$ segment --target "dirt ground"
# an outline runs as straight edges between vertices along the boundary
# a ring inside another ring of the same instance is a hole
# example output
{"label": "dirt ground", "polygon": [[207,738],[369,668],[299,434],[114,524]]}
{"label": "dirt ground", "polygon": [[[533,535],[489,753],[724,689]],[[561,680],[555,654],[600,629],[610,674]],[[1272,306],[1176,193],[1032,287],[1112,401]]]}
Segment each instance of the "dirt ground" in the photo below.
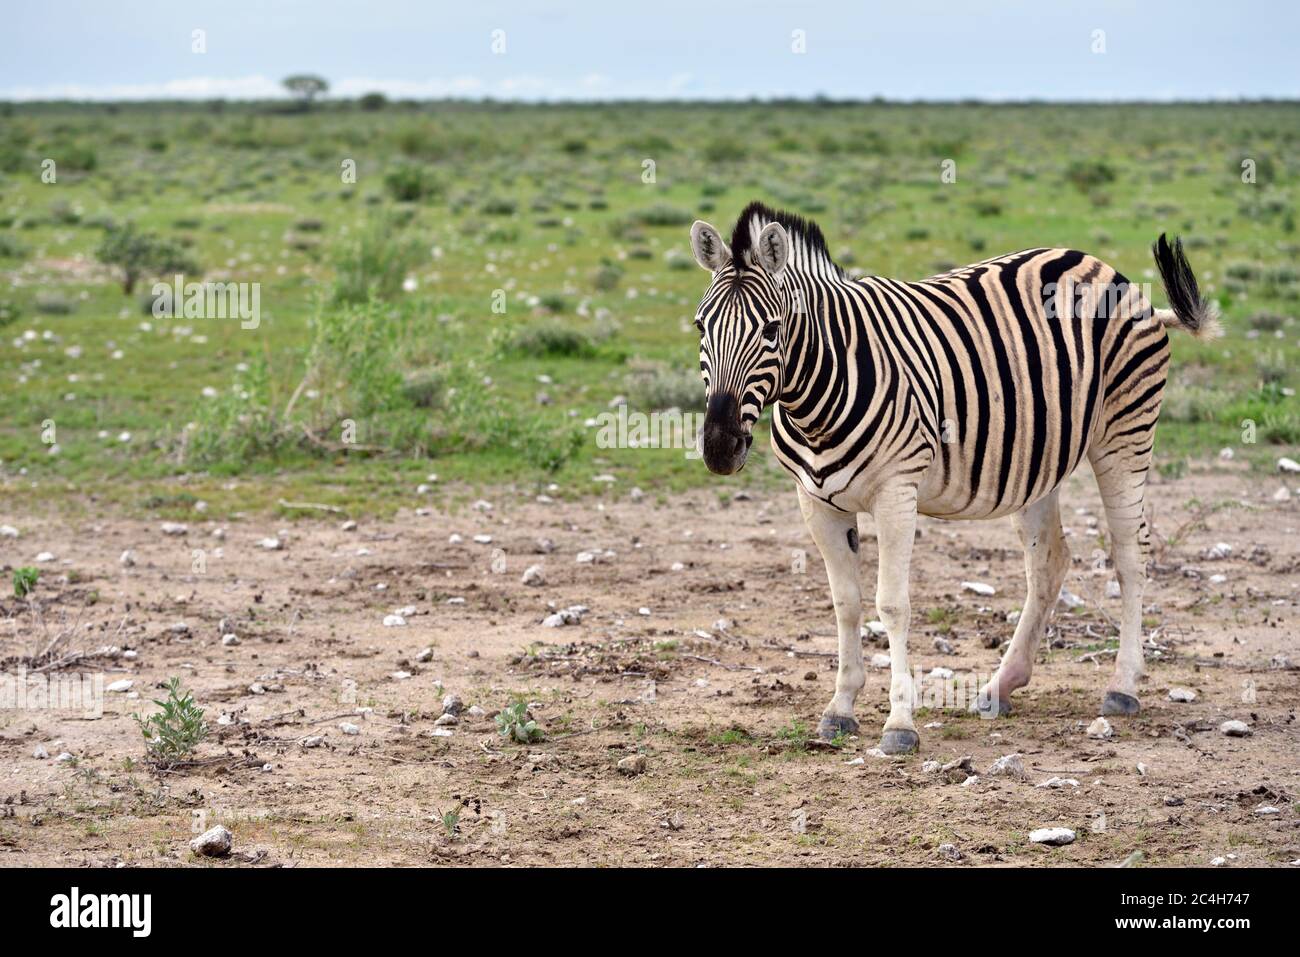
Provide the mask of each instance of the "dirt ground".
{"label": "dirt ground", "polygon": [[[340,517],[188,522],[185,534],[164,534],[157,522],[0,515],[21,536],[0,538],[4,578],[48,551],[33,606],[8,596],[0,606],[0,658],[11,675],[20,666],[133,683],[104,695],[102,716],[29,708],[0,709],[0,866],[523,865],[1115,865],[1141,850],[1143,863],[1198,866],[1289,865],[1300,859],[1300,774],[1297,498],[1276,501],[1281,479],[1214,468],[1153,486],[1154,568],[1146,599],[1147,667],[1139,716],[1112,718],[1112,737],[1089,737],[1113,660],[1117,599],[1105,597],[1110,573],[1097,558],[1099,502],[1089,474],[1070,479],[1062,505],[1074,562],[1065,587],[1086,603],[1059,613],[1013,715],[988,721],[957,707],[918,711],[921,753],[899,759],[872,755],[887,708],[888,671],[871,667],[857,708],[863,732],[835,749],[807,743],[834,685],[834,619],[823,567],[800,521],[793,490],[729,499],[742,482],[666,501],[620,494],[612,504],[539,502],[531,491],[499,489],[488,508],[427,509],[345,531]],[[912,667],[951,669],[955,688],[994,670],[1024,591],[1022,558],[1011,524],[923,521],[913,569]],[[149,713],[168,677],[177,675],[206,710],[211,732],[192,765],[161,773],[148,766],[133,712]],[[499,735],[492,715],[515,700],[526,702],[545,739],[521,745]],[[218,822],[234,832],[234,853],[223,862],[194,857],[188,841]],[[1029,843],[1033,828],[1071,827],[1077,840],[1060,848]],[[865,593],[874,594],[874,535],[862,518]],[[1022,754],[1024,778],[988,774],[995,759]],[[577,604],[589,608],[578,623],[548,628],[545,616]],[[448,693],[466,706],[456,725],[435,726]],[[925,767],[969,757],[976,777]],[[1247,738],[1219,733],[1228,718],[1248,723]],[[994,585],[992,598],[962,589],[963,580]],[[541,566],[544,585],[520,581],[531,565]],[[1174,686],[1195,691],[1192,703],[1170,700]],[[884,646],[868,635],[867,659]],[[405,625],[384,625],[400,609]]]}

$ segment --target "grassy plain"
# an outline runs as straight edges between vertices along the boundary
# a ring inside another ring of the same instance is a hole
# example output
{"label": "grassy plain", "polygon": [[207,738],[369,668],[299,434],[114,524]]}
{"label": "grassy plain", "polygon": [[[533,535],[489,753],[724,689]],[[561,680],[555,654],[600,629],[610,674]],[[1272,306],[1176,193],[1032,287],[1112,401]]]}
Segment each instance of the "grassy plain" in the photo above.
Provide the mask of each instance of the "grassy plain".
{"label": "grassy plain", "polygon": [[[34,508],[107,504],[131,514],[178,517],[203,502],[211,515],[278,510],[280,499],[333,504],[353,514],[389,514],[427,484],[428,503],[464,501],[497,482],[546,487],[557,497],[625,494],[633,485],[663,496],[710,479],[678,450],[598,449],[588,421],[624,395],[635,410],[701,402],[692,314],[707,279],[688,257],[687,228],[699,216],[728,231],[742,205],[755,197],[817,219],[841,264],[859,271],[914,279],[1002,252],[1037,245],[1075,246],[1097,254],[1137,281],[1155,282],[1148,246],[1161,231],[1182,235],[1202,284],[1224,307],[1228,336],[1215,344],[1174,336],[1175,365],[1157,445],[1157,466],[1171,475],[1225,447],[1263,469],[1300,443],[1295,387],[1300,279],[1294,216],[1300,109],[1296,103],[1133,106],[810,104],[524,106],[390,103],[378,111],[338,102],[295,114],[266,104],[0,105],[0,481]],[[251,330],[232,319],[154,317],[147,274],[128,296],[118,273],[95,258],[107,232],[128,223],[179,244],[207,280],[260,283],[261,324]],[[769,456],[757,456],[748,481],[780,482]],[[1255,442],[1243,441],[1243,419],[1256,424]]]}

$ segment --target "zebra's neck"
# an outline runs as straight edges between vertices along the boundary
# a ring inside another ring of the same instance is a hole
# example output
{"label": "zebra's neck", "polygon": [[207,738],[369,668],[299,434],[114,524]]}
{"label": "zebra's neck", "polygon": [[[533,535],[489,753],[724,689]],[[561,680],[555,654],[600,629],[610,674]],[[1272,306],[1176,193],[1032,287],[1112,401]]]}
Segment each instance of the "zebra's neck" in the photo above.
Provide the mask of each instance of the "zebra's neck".
{"label": "zebra's neck", "polygon": [[837,269],[804,269],[796,259],[788,269],[786,280],[792,299],[792,312],[782,344],[782,385],[778,401],[785,426],[814,443],[833,432],[836,424],[824,415],[825,407],[837,404],[832,393],[846,388],[845,365],[853,363],[857,389],[874,390],[880,343],[869,318],[852,305],[862,298],[849,293],[855,282]]}

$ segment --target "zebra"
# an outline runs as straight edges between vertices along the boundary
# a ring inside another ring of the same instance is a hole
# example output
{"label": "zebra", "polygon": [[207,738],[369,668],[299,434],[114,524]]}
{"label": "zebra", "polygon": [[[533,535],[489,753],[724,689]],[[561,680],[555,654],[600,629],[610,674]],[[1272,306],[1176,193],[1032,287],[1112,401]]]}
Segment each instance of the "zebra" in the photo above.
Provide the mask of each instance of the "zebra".
{"label": "zebra", "polygon": [[1009,714],[1011,693],[1028,684],[1037,646],[1059,597],[1069,559],[1057,504],[1061,484],[1087,456],[1103,499],[1122,602],[1119,650],[1100,708],[1105,715],[1135,715],[1142,669],[1141,616],[1149,535],[1144,515],[1144,492],[1169,358],[1167,328],[1178,326],[1203,339],[1219,335],[1217,306],[1202,299],[1180,241],[1160,236],[1152,249],[1171,309],[1154,309],[1141,288],[1092,255],[1070,249],[1033,248],[968,265],[918,282],[850,276],[833,261],[817,224],[754,201],[743,210],[727,243],[713,225],[697,220],[689,230],[693,256],[713,276],[695,316],[707,405],[699,447],[708,470],[727,476],[745,466],[757,418],[770,406],[774,456],[794,476],[802,517],[825,562],[837,623],[839,658],[835,691],[817,726],[823,740],[858,731],[853,704],[865,681],[862,656],[858,513],[872,513],[878,537],[877,611],[887,633],[891,668],[890,707],[879,746],[886,754],[908,753],[920,747],[912,713],[915,691],[908,669],[909,568],[918,514],[953,520],[1010,517],[1025,549],[1027,598],[997,671],[979,691],[976,708],[987,717]]}

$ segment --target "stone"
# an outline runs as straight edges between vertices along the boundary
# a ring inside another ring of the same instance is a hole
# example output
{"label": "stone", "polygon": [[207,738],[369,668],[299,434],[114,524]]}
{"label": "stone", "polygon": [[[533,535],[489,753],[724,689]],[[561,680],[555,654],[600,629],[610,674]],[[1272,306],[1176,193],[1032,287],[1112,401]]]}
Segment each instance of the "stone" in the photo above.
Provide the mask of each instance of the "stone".
{"label": "stone", "polygon": [[188,532],[188,528],[184,523],[168,522],[163,522],[160,527],[162,534],[170,536],[185,536]]}
{"label": "stone", "polygon": [[1032,843],[1043,844],[1049,846],[1063,846],[1073,843],[1076,837],[1075,832],[1070,829],[1062,827],[1055,827],[1051,828],[1042,828],[1031,831],[1028,838]]}
{"label": "stone", "polygon": [[1024,778],[1025,772],[1022,755],[1018,753],[1012,753],[998,758],[990,767],[987,773],[990,776],[1004,776],[1016,778]]}
{"label": "stone", "polygon": [[1168,696],[1169,700],[1177,702],[1191,702],[1195,700],[1197,696],[1195,691],[1184,687],[1174,687],[1169,689]]}
{"label": "stone", "polygon": [[342,722],[339,726],[340,730],[345,734],[350,735],[360,735],[360,727],[350,722]]}
{"label": "stone", "polygon": [[539,587],[546,583],[542,566],[538,565],[532,565],[525,570],[521,578],[522,584],[529,586]]}
{"label": "stone", "polygon": [[1087,734],[1090,738],[1099,739],[1106,739],[1112,737],[1114,732],[1111,723],[1104,717],[1097,717],[1089,726],[1087,730]]}
{"label": "stone", "polygon": [[200,856],[224,858],[230,854],[233,844],[233,835],[227,828],[221,825],[217,825],[189,842],[193,853]]}
{"label": "stone", "polygon": [[1244,737],[1249,736],[1252,732],[1249,726],[1244,722],[1235,719],[1226,721],[1221,724],[1219,729],[1222,734],[1229,737]]}
{"label": "stone", "polygon": [[647,767],[646,757],[639,754],[618,760],[617,767],[620,773],[630,776],[637,775],[644,773]]}
{"label": "stone", "polygon": [[113,682],[106,686],[105,691],[111,693],[123,693],[130,690],[134,682],[129,679],[122,679]]}
{"label": "stone", "polygon": [[996,588],[985,583],[974,581],[964,581],[960,583],[962,589],[986,597],[990,597],[996,594]]}
{"label": "stone", "polygon": [[449,693],[444,696],[442,700],[442,705],[443,713],[455,716],[459,716],[464,709],[464,704],[461,698],[454,694]]}

